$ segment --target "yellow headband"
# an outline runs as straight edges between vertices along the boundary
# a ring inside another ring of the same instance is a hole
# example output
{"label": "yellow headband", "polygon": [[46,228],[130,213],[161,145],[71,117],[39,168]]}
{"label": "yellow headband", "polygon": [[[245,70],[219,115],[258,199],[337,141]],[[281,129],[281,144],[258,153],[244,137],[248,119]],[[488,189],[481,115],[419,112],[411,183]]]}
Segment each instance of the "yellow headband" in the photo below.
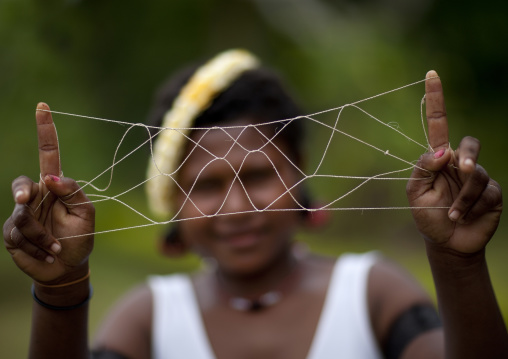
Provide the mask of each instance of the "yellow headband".
{"label": "yellow headband", "polygon": [[195,119],[211,104],[215,97],[231,85],[243,72],[260,66],[256,57],[244,50],[229,50],[218,55],[199,68],[181,90],[172,107],[164,116],[162,124],[163,130],[159,133],[153,147],[153,157],[148,164],[146,190],[150,209],[162,219],[169,220],[173,214],[173,198],[175,194],[176,181],[173,176],[178,168],[186,138],[189,133]]}

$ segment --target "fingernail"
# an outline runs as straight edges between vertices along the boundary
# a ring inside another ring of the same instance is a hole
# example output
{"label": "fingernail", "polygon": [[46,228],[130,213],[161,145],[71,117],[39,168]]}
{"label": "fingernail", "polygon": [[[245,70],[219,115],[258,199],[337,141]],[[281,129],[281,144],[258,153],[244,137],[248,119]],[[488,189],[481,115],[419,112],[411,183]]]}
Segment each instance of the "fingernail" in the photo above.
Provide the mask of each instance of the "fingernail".
{"label": "fingernail", "polygon": [[54,263],[55,259],[51,256],[47,256],[45,259],[45,261],[51,264]]}
{"label": "fingernail", "polygon": [[472,159],[468,158],[466,158],[463,163],[466,166],[470,167],[474,167],[474,161]]}
{"label": "fingernail", "polygon": [[20,198],[24,193],[22,190],[18,190],[15,194],[15,200],[17,203]]}
{"label": "fingernail", "polygon": [[55,252],[53,253],[58,254],[61,250],[61,245],[58,243],[53,243],[50,248],[52,252]]}
{"label": "fingernail", "polygon": [[52,175],[49,175],[49,176],[53,182],[58,182],[60,181],[60,177]]}
{"label": "fingernail", "polygon": [[454,210],[449,214],[449,218],[453,221],[457,221],[460,216],[460,212],[456,210]]}
{"label": "fingernail", "polygon": [[445,152],[445,149],[442,149],[440,150],[435,153],[434,154],[434,158],[437,159],[443,156]]}

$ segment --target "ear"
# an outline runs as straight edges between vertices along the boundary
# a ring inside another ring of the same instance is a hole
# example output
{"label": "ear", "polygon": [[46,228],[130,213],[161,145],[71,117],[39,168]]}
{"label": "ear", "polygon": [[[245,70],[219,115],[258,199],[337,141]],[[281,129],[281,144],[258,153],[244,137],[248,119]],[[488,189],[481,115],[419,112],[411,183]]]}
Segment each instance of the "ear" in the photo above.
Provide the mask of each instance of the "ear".
{"label": "ear", "polygon": [[327,225],[331,219],[330,212],[324,209],[318,209],[322,206],[315,202],[310,208],[314,210],[310,211],[304,211],[305,215],[304,222],[305,227],[309,229],[321,229]]}
{"label": "ear", "polygon": [[300,188],[301,204],[309,210],[301,212],[303,217],[303,223],[305,228],[312,229],[320,229],[326,226],[330,219],[330,215],[328,210],[320,209],[322,206],[322,204],[315,200],[312,199],[306,186],[302,186]]}
{"label": "ear", "polygon": [[161,253],[165,256],[171,258],[178,258],[183,256],[188,253],[189,247],[181,239],[179,235],[178,226],[177,224],[169,229],[158,241],[158,248]]}

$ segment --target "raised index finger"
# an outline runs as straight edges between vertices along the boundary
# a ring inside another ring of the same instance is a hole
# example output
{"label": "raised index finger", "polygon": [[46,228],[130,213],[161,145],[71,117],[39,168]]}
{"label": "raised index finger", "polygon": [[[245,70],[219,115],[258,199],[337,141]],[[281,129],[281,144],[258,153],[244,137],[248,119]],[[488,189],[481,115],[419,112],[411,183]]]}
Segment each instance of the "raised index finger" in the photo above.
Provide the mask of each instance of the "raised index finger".
{"label": "raised index finger", "polygon": [[429,137],[429,143],[432,149],[445,149],[449,146],[448,129],[447,118],[442,85],[440,79],[435,71],[432,70],[427,73],[426,78],[427,80],[425,84],[426,98],[426,113]]}
{"label": "raised index finger", "polygon": [[60,176],[61,172],[60,161],[59,148],[57,134],[48,105],[44,103],[40,103],[37,105],[36,118],[38,138],[40,172],[43,179],[47,174],[51,175]]}

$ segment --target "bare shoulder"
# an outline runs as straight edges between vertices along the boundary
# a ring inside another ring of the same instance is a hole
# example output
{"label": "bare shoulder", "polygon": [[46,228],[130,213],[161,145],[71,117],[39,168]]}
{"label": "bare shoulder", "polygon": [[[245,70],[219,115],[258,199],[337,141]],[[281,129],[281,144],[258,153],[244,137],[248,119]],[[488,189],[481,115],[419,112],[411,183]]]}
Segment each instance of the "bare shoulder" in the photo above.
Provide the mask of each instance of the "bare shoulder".
{"label": "bare shoulder", "polygon": [[370,314],[382,314],[388,309],[395,312],[401,312],[409,306],[419,303],[432,303],[430,297],[414,277],[406,270],[394,262],[384,257],[380,256],[378,261],[374,264],[369,275],[368,288],[369,304],[374,311]]}
{"label": "bare shoulder", "polygon": [[151,291],[147,285],[144,284],[134,288],[118,301],[103,322],[99,330],[95,339],[94,348],[113,350],[130,358],[150,358],[152,314],[152,295]]}
{"label": "bare shoulder", "polygon": [[405,269],[393,262],[381,256],[380,260],[375,263],[370,272],[368,284],[368,300],[370,315],[375,334],[379,341],[383,342],[386,337],[391,326],[398,316],[416,304],[431,304],[432,302],[428,295],[418,282]]}
{"label": "bare shoulder", "polygon": [[[386,341],[394,323],[400,316],[411,308],[417,305],[434,306],[433,302],[427,293],[414,277],[403,268],[397,264],[383,257],[381,257],[373,266],[369,276],[368,287],[368,303],[372,326],[376,337],[382,347]],[[441,357],[433,351],[440,352],[442,348],[442,334],[440,329],[424,333],[411,342],[406,349],[406,353],[408,352],[419,354],[417,349],[426,344],[427,348],[419,353],[425,352],[430,357]]]}

